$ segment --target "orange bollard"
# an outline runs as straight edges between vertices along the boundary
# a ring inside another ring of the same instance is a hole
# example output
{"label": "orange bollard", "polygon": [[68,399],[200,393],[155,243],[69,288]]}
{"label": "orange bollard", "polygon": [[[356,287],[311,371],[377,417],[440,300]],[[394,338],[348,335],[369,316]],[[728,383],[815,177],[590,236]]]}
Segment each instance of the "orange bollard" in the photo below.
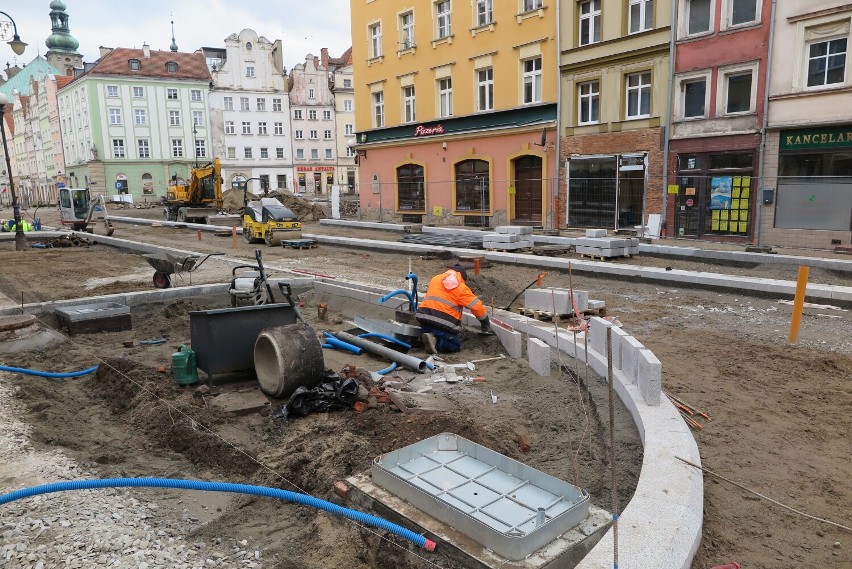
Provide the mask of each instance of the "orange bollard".
{"label": "orange bollard", "polygon": [[474,274],[479,276],[480,272],[480,259],[475,257],[474,262]]}
{"label": "orange bollard", "polygon": [[797,284],[793,307],[792,316],[788,338],[788,342],[792,344],[796,343],[801,323],[809,270],[809,266],[800,266],[798,273]]}
{"label": "orange bollard", "polygon": [[236,234],[237,236],[237,230],[236,226],[232,226],[232,249],[236,249],[237,247],[237,239]]}
{"label": "orange bollard", "polygon": [[203,231],[199,230],[197,232],[197,237],[199,241],[202,241],[202,232]]}

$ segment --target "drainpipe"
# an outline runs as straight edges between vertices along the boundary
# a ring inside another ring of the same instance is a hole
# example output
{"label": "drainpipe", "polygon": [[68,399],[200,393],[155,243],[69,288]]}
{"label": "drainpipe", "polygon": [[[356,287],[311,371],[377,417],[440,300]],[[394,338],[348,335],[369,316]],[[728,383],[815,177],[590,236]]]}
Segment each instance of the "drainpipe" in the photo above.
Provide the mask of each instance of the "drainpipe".
{"label": "drainpipe", "polygon": [[[677,2],[672,1],[671,18],[670,24],[671,30],[669,46],[669,74],[668,97],[666,105],[665,134],[663,149],[663,183],[662,216],[661,227],[666,224],[666,233],[668,237],[671,228],[667,228],[668,177],[669,161],[669,151],[671,134],[672,112],[672,101],[674,94],[675,49],[677,33]],[[644,236],[645,221],[643,217],[641,224],[640,235]]]}
{"label": "drainpipe", "polygon": [[552,201],[550,215],[551,225],[550,229],[557,230],[557,219],[558,195],[560,182],[561,156],[561,133],[562,123],[561,119],[562,105],[561,51],[561,22],[560,9],[562,2],[557,0],[556,5],[556,63],[557,71],[556,75],[557,81],[557,108],[556,131],[555,173],[554,184],[555,188],[551,188],[551,192],[556,192],[551,201]]}
{"label": "drainpipe", "polygon": [[[772,0],[771,5],[770,21],[769,22],[770,28],[768,42],[763,103],[763,117],[760,136],[761,136],[760,144],[759,159],[758,187],[762,190],[765,185],[765,169],[766,135],[769,118],[769,106],[770,86],[775,25],[776,13],[776,0]],[[759,191],[757,198],[757,210],[755,232],[755,244],[760,246],[760,239],[762,220],[763,207],[762,198]]]}

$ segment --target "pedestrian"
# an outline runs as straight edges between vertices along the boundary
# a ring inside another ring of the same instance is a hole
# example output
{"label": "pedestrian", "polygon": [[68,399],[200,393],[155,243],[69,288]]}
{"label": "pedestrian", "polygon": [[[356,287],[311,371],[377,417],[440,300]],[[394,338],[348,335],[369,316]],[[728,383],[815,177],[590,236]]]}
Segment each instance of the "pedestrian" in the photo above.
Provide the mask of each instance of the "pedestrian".
{"label": "pedestrian", "polygon": [[478,319],[483,332],[491,332],[490,322],[485,306],[466,284],[467,276],[465,268],[457,263],[453,268],[432,278],[429,283],[425,297],[418,305],[416,317],[421,326],[422,334],[421,338],[428,354],[457,352],[461,350],[462,311],[466,308]]}

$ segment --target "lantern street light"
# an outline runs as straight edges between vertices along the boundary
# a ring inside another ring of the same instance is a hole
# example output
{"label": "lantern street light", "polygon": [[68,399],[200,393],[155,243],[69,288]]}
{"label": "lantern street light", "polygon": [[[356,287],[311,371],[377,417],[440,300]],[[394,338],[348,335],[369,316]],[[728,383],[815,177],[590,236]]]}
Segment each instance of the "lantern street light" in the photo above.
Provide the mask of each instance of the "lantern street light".
{"label": "lantern street light", "polygon": [[3,93],[0,93],[0,134],[2,134],[2,141],[8,175],[10,191],[11,191],[13,210],[13,216],[15,224],[15,236],[16,250],[21,251],[29,249],[23,229],[19,206],[16,193],[11,166],[11,162],[8,148],[4,122],[5,122],[5,110],[9,103],[9,97]]}
{"label": "lantern street light", "polygon": [[24,52],[28,44],[23,42],[18,35],[16,25],[13,19],[7,13],[0,11],[0,14],[4,15],[11,21],[13,28],[13,37],[11,41],[7,42],[10,46],[16,55],[22,55]]}
{"label": "lantern street light", "polygon": [[193,130],[192,130],[194,146],[195,148],[195,167],[197,170],[198,166],[198,157],[197,130],[195,125],[193,125]]}

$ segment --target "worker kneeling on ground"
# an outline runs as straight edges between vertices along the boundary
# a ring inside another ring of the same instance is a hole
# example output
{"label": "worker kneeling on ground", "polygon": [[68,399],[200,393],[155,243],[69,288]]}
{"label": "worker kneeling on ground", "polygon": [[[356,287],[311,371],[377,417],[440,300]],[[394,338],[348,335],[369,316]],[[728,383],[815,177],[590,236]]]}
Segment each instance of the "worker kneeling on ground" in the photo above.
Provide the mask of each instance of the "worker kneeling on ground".
{"label": "worker kneeling on ground", "polygon": [[468,308],[479,321],[483,332],[491,332],[490,322],[484,305],[465,283],[467,276],[465,269],[457,263],[452,269],[436,276],[431,279],[424,299],[418,305],[416,317],[421,326],[423,334],[421,338],[428,353],[440,352],[445,353],[461,351],[460,333],[462,329],[462,313],[464,308]]}
{"label": "worker kneeling on ground", "polygon": [[[4,232],[16,232],[16,224],[14,219],[8,220],[0,226],[0,230]],[[29,232],[34,230],[33,225],[29,223],[26,219],[21,219],[22,229],[25,232]]]}

